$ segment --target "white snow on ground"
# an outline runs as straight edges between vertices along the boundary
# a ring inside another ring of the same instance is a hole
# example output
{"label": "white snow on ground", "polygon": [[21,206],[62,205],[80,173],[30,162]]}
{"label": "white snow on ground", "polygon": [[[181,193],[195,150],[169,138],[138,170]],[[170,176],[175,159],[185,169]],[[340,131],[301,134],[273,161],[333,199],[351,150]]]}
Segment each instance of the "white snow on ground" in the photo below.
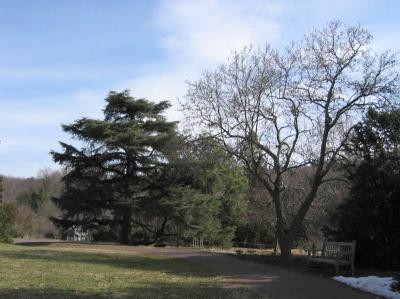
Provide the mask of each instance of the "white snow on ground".
{"label": "white snow on ground", "polygon": [[391,286],[398,282],[394,278],[390,277],[379,277],[375,276],[359,277],[357,278],[353,277],[349,277],[337,276],[332,278],[337,281],[358,289],[366,291],[376,295],[391,299],[400,299],[400,293],[392,290]]}

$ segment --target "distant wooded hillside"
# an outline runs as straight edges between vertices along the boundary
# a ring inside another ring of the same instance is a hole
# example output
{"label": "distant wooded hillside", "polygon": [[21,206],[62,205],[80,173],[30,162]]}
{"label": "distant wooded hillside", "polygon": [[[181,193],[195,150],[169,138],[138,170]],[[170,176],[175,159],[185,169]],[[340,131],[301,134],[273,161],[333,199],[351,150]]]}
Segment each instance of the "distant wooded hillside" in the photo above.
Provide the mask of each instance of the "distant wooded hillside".
{"label": "distant wooded hillside", "polygon": [[36,177],[24,178],[13,177],[7,176],[3,176],[3,187],[2,198],[11,220],[11,231],[13,237],[57,237],[58,232],[56,228],[49,218],[59,213],[58,209],[51,200],[52,196],[56,196],[61,192],[62,186],[62,173],[58,171],[53,171],[46,169],[42,169]]}

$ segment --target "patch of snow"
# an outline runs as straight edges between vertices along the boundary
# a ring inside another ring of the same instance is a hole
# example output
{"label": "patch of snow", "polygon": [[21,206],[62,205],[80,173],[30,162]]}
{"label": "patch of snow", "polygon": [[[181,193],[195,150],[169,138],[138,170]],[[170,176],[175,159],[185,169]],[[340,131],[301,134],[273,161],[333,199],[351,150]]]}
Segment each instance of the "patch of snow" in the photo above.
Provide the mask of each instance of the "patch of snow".
{"label": "patch of snow", "polygon": [[363,290],[370,293],[390,299],[400,299],[400,293],[392,290],[392,286],[398,282],[392,277],[379,277],[375,276],[359,277],[357,278],[353,277],[349,277],[337,276],[332,278],[337,281],[358,289]]}

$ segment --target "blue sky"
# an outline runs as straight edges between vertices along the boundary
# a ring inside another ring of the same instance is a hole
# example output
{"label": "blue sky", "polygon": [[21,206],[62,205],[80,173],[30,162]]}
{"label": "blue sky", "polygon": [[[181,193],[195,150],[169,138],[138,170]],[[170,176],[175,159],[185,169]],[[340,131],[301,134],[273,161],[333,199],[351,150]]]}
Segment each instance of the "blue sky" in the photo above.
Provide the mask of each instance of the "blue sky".
{"label": "blue sky", "polygon": [[61,131],[60,123],[69,123],[82,116],[100,117],[104,99],[109,90],[130,89],[133,96],[145,97],[151,100],[170,100],[174,105],[167,115],[170,119],[179,120],[181,116],[177,109],[177,100],[183,96],[186,88],[185,81],[197,79],[203,70],[212,68],[222,62],[235,50],[239,50],[248,45],[263,46],[266,42],[278,48],[285,46],[289,41],[298,39],[314,27],[319,27],[336,18],[349,25],[360,24],[374,35],[373,48],[378,51],[389,49],[400,50],[400,21],[398,21],[399,1],[369,1],[341,0],[321,1],[225,0],[184,1],[180,0],[154,1],[150,0],[134,1],[123,0],[113,1],[90,0],[46,1],[0,0],[0,174],[16,176],[33,176],[42,168],[58,169],[49,156],[50,149],[58,150],[58,140],[69,141],[68,136]]}

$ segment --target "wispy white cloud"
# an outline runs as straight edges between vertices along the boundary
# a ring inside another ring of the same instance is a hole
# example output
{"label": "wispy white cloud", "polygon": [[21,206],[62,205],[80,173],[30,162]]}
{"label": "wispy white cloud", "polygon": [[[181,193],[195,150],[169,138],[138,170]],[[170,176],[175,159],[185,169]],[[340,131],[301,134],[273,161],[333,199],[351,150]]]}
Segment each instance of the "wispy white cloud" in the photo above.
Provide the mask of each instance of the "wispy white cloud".
{"label": "wispy white cloud", "polygon": [[155,25],[165,34],[161,41],[162,46],[169,52],[170,57],[177,61],[182,61],[206,65],[220,62],[226,59],[232,50],[239,50],[250,44],[258,45],[267,41],[277,40],[280,27],[276,19],[285,9],[281,2],[273,1],[260,1],[256,0],[244,1],[214,1],[210,0],[202,1],[191,1],[175,0],[173,1],[162,1],[156,14]]}
{"label": "wispy white cloud", "polygon": [[279,38],[280,28],[277,18],[286,8],[279,1],[261,1],[257,0],[243,1],[218,1],[208,0],[204,1],[164,0],[158,5],[153,22],[153,27],[163,35],[160,41],[160,47],[164,50],[166,58],[161,65],[153,66],[139,78],[133,78],[121,83],[120,87],[131,89],[133,96],[144,97],[154,100],[170,100],[174,107],[167,113],[170,120],[178,120],[182,118],[178,108],[177,99],[183,97],[187,87],[186,80],[194,80],[206,69],[212,68],[223,62],[235,51],[239,51],[248,45],[261,46],[267,42],[274,42]]}

